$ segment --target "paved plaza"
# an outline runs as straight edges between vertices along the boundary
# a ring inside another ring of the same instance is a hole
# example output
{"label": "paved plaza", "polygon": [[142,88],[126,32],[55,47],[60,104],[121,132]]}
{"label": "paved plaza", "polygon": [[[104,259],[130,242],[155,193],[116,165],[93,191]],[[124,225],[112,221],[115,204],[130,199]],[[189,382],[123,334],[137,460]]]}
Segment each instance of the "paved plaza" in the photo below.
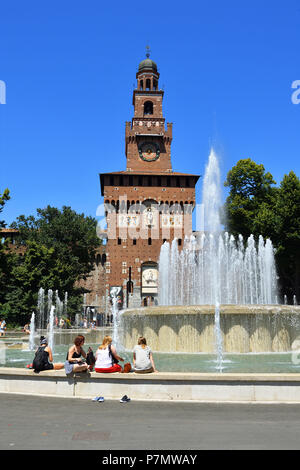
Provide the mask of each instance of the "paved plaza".
{"label": "paved plaza", "polygon": [[1,408],[0,450],[32,449],[39,450],[45,449],[70,450],[116,449],[123,450],[143,449],[148,450],[164,450],[265,449],[300,449],[300,406],[292,404],[287,405],[281,404],[220,404],[131,401],[123,404],[117,400],[97,403],[90,400],[25,396],[13,394],[0,394]]}

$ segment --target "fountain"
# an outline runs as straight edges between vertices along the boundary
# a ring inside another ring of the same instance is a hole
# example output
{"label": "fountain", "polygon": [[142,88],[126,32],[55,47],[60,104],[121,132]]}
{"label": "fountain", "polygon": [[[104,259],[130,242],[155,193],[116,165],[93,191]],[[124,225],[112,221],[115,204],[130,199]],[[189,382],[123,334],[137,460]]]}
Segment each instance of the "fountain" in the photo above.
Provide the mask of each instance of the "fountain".
{"label": "fountain", "polygon": [[[252,235],[246,241],[240,236],[236,238],[222,231],[217,210],[220,204],[219,173],[216,155],[212,151],[204,180],[203,199],[207,205],[203,230],[187,237],[179,250],[177,240],[162,245],[159,260],[159,306],[150,306],[122,311],[118,310],[118,296],[122,287],[111,287],[110,295],[113,319],[113,330],[90,330],[85,344],[93,345],[101,342],[105,334],[110,334],[125,360],[132,360],[131,352],[137,341],[138,336],[145,336],[149,345],[155,353],[155,362],[159,371],[194,372],[233,372],[238,373],[253,372],[270,373],[299,372],[299,361],[292,361],[292,353],[300,349],[300,308],[294,295],[293,305],[288,305],[288,298],[284,295],[283,306],[278,304],[277,279],[272,242],[259,237],[256,241]],[[74,330],[50,330],[53,321],[49,321],[49,341],[53,332],[56,360],[64,361],[67,345],[71,344],[75,334]],[[54,314],[52,306],[52,291],[48,291],[48,316],[45,320],[45,291],[40,288],[35,323],[46,325]],[[28,363],[31,359],[23,357],[31,351],[22,351],[23,359],[18,357],[19,351],[8,350],[6,366]],[[55,296],[56,316],[62,309],[62,304],[56,291]],[[83,297],[84,310],[88,309],[86,293]],[[63,298],[66,312],[67,295]]]}
{"label": "fountain", "polygon": [[261,235],[256,241],[252,234],[246,241],[241,235],[236,238],[222,230],[219,217],[221,203],[220,174],[217,156],[212,149],[206,169],[203,185],[204,220],[203,230],[185,238],[183,246],[179,247],[176,239],[171,243],[165,242],[162,246],[159,259],[159,307],[149,307],[126,310],[121,317],[122,341],[126,349],[133,349],[139,335],[144,335],[153,350],[166,353],[191,353],[214,354],[217,358],[217,370],[223,371],[224,357],[230,353],[256,353],[285,352],[290,351],[300,338],[300,308],[295,305],[291,306],[284,300],[285,305],[278,305],[277,277],[272,240],[264,240]]}

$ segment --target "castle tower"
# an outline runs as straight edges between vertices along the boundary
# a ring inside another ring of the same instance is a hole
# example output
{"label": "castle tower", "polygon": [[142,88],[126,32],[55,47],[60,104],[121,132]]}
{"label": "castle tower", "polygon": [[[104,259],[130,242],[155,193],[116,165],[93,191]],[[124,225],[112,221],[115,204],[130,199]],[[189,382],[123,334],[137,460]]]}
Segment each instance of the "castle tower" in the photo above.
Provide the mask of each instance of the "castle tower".
{"label": "castle tower", "polygon": [[158,292],[158,263],[161,246],[166,241],[171,242],[175,237],[180,247],[182,246],[184,237],[192,233],[192,212],[195,205],[195,187],[199,176],[185,173],[173,172],[171,161],[172,123],[165,123],[163,112],[163,101],[164,91],[159,88],[159,75],[157,66],[147,50],[146,58],[140,63],[136,74],[137,86],[133,93],[134,116],[125,126],[125,154],[127,162],[125,171],[100,174],[101,193],[104,198],[107,225],[106,266],[106,292],[108,297],[114,290],[119,292],[119,306],[124,308],[137,307],[157,304]]}

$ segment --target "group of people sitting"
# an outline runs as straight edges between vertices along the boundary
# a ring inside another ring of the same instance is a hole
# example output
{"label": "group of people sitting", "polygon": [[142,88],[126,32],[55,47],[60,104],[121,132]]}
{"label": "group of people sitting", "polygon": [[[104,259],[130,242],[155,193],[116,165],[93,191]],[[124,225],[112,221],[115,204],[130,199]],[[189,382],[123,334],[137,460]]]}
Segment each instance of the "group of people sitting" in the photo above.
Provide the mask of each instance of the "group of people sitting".
{"label": "group of people sitting", "polygon": [[157,372],[154,362],[152,352],[144,337],[139,337],[138,342],[133,351],[133,366],[129,363],[125,363],[123,369],[119,363],[125,360],[118,355],[115,347],[112,343],[112,338],[109,336],[105,336],[102,343],[97,349],[95,356],[92,349],[88,348],[87,354],[83,348],[86,338],[82,335],[78,335],[75,339],[73,344],[69,349],[64,363],[53,363],[53,354],[46,338],[41,335],[40,342],[40,346],[36,351],[32,366],[35,372],[39,372],[43,370],[56,370],[65,369],[67,375],[77,372],[84,372],[88,370],[100,373],[127,372],[133,371],[137,373],[146,373]]}

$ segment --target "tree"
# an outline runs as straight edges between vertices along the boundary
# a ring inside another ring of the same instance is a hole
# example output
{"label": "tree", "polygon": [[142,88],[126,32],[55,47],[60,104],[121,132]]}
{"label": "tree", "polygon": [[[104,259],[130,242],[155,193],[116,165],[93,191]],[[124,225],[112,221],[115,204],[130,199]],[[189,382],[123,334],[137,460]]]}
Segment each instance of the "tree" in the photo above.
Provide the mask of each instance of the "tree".
{"label": "tree", "polygon": [[259,165],[248,159],[239,161],[228,174],[225,186],[230,187],[230,192],[225,204],[224,212],[227,216],[224,222],[226,229],[235,235],[241,233],[246,239],[252,233],[257,240],[259,235],[271,239],[276,251],[276,259],[282,295],[287,294],[291,303],[293,294],[300,298],[299,286],[300,282],[300,263],[299,259],[300,253],[300,181],[292,170],[289,175],[285,175],[279,187],[272,187],[275,182],[271,174],[265,172],[263,165]]}
{"label": "tree", "polygon": [[46,290],[58,291],[61,298],[66,291],[69,295],[68,310],[71,315],[77,314],[83,290],[76,286],[76,282],[87,277],[93,267],[96,249],[101,243],[96,233],[97,220],[91,217],[87,217],[82,214],[78,214],[69,207],[64,206],[62,210],[49,206],[44,209],[38,209],[36,219],[33,215],[29,217],[21,216],[11,226],[19,230],[18,243],[27,245],[24,256],[19,257],[11,272],[11,279],[6,296],[7,307],[11,319],[16,320],[22,311],[26,316],[27,321],[32,311],[36,308],[38,290],[42,287]]}
{"label": "tree", "polygon": [[277,258],[281,277],[286,294],[291,298],[294,293],[300,301],[300,180],[292,170],[288,175],[285,175],[280,185],[280,189],[279,193],[278,202],[275,210],[280,219],[277,230],[278,235],[277,240]]}
{"label": "tree", "polygon": [[276,188],[272,187],[276,183],[270,173],[265,173],[264,165],[258,165],[250,159],[245,159],[239,161],[228,173],[224,186],[229,187],[230,192],[225,204],[224,211],[225,217],[223,221],[225,225],[233,235],[241,234],[247,238],[253,233],[254,235],[255,218],[261,205],[265,204],[264,210],[267,211],[270,206],[271,208],[276,198]]}
{"label": "tree", "polygon": [[[5,204],[10,198],[9,194],[10,194],[9,190],[7,189],[5,189],[2,195],[0,193],[0,213],[2,212]],[[0,221],[0,228],[3,227],[5,227],[5,225],[4,221]]]}
{"label": "tree", "polygon": [[[7,252],[7,242],[3,242],[0,236],[0,305],[1,307],[4,300],[4,296],[10,273],[11,269],[11,263],[13,258],[12,255]],[[3,193],[0,196],[0,213],[3,211],[5,203],[10,199],[9,190],[5,189]],[[5,222],[0,220],[0,229],[5,227]]]}

